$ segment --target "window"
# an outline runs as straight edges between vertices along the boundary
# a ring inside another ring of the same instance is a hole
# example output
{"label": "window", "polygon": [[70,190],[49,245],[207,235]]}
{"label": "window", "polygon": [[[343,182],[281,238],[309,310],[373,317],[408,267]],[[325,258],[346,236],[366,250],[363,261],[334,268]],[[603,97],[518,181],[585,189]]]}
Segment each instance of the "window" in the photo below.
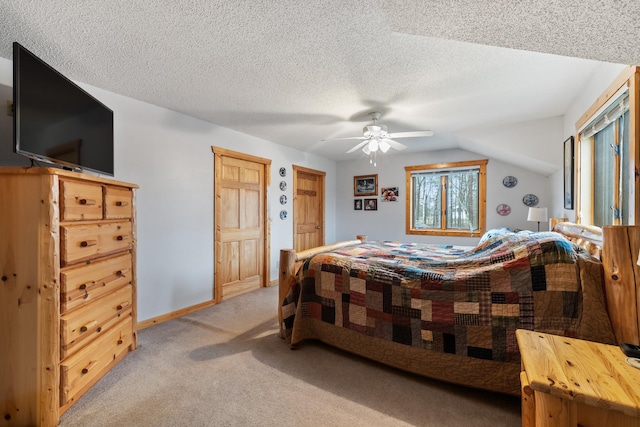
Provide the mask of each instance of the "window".
{"label": "window", "polygon": [[634,121],[639,107],[635,103],[638,97],[637,67],[629,67],[606,92],[609,96],[603,96],[596,102],[576,125],[577,131],[577,205],[576,220],[580,223],[600,226],[615,225],[627,225],[637,223],[638,202],[634,196],[637,184],[635,172],[637,163],[638,143],[637,131],[632,134],[631,129],[637,129],[637,125]]}
{"label": "window", "polygon": [[407,188],[407,207],[406,234],[445,235],[451,235],[470,236],[484,234],[485,226],[486,198],[486,169],[487,159],[477,161],[446,163],[405,167]]}

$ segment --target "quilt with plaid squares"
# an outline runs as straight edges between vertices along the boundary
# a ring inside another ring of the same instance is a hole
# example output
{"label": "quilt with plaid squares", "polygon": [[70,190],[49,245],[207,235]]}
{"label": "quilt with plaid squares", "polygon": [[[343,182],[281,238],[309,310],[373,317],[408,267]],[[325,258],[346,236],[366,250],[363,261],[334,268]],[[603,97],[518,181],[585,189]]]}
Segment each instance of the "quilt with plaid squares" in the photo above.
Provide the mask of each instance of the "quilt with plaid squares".
{"label": "quilt with plaid squares", "polygon": [[[365,335],[438,352],[489,360],[519,363],[520,359],[514,331],[519,328],[577,337],[583,312],[583,295],[578,257],[589,257],[583,250],[556,233],[513,232],[509,230],[493,230],[485,234],[476,248],[391,242],[369,242],[314,256],[306,261],[283,304],[285,334],[296,344],[296,324],[299,319],[310,319],[350,330]],[[600,280],[596,273],[590,280]]]}

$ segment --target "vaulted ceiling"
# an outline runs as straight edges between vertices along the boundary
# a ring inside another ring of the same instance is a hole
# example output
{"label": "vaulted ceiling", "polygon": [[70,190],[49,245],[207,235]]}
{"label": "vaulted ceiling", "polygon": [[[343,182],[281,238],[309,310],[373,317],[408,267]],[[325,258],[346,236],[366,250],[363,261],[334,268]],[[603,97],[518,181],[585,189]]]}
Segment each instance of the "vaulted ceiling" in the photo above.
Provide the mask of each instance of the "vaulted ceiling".
{"label": "vaulted ceiling", "polygon": [[[335,160],[357,158],[362,152],[344,153],[358,141],[321,141],[327,139],[361,135],[363,125],[370,123],[368,113],[379,110],[390,132],[433,129],[434,137],[404,139],[408,152],[461,146],[461,141],[471,139],[476,130],[563,115],[601,61],[640,65],[640,6],[635,0],[551,0],[547,1],[477,0],[439,1],[409,0],[255,0],[249,1],[165,0],[107,0],[100,2],[73,0],[0,1],[0,57],[11,58],[11,41],[19,42],[69,78],[176,111],[261,138]],[[491,155],[516,158],[502,148]],[[516,142],[509,150],[519,151]]]}

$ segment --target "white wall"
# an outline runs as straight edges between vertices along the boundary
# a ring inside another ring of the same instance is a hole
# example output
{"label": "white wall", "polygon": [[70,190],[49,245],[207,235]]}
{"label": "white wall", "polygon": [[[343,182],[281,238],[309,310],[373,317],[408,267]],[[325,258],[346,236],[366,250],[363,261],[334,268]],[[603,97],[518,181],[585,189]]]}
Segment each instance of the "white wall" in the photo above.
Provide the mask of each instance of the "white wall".
{"label": "white wall", "polygon": [[[280,209],[278,183],[283,179],[277,174],[280,167],[287,167],[288,200],[292,200],[291,168],[294,164],[326,172],[326,242],[335,241],[335,200],[330,189],[335,188],[335,162],[314,156],[168,110],[81,83],[82,87],[114,111],[115,155],[115,179],[139,184],[140,188],[137,193],[138,247],[137,261],[138,271],[138,321],[146,320],[212,299],[214,266],[213,241],[214,235],[213,212],[213,156],[211,145],[266,158],[272,160],[269,206],[271,225],[271,279],[276,280],[278,272],[279,249],[293,246],[293,228],[291,216],[283,221],[278,216]],[[5,130],[12,129],[9,116],[3,115],[4,130],[0,135],[0,165],[15,164],[14,160],[25,163],[11,152],[12,135]],[[0,59],[0,83],[8,86],[12,85],[12,66],[9,60]],[[286,206],[290,212],[292,206],[289,202]]]}
{"label": "white wall", "polygon": [[[579,96],[574,100],[564,116],[564,132],[562,141],[573,135],[575,138],[576,132],[575,125],[578,120],[597,99],[622,72],[627,66],[619,64],[602,63],[597,68]],[[576,220],[575,210],[568,210],[564,209],[563,171],[561,170],[552,175],[550,179],[553,192],[550,210],[550,214],[559,217],[567,217],[571,222]]]}
{"label": "white wall", "polygon": [[548,176],[558,171],[562,166],[562,156],[557,155],[562,153],[563,117],[559,116],[527,121],[461,131],[456,133],[460,140],[460,148],[479,153],[489,157],[500,159],[529,170],[533,170]]}
{"label": "white wall", "polygon": [[6,101],[13,99],[12,78],[13,73],[12,68],[12,62],[4,59],[0,58],[0,164],[12,166],[26,166],[30,165],[30,161],[25,157],[13,154],[13,118],[5,114]]}
{"label": "white wall", "polygon": [[[406,177],[404,167],[436,163],[474,160],[487,158],[472,152],[456,149],[417,153],[385,155],[378,156],[378,164],[375,169],[363,155],[359,160],[338,162],[336,180],[338,184],[336,192],[337,203],[336,214],[338,219],[336,233],[337,240],[353,239],[358,234],[366,234],[370,240],[392,240],[444,244],[475,245],[479,238],[473,238],[407,235],[405,231],[406,193]],[[549,206],[550,198],[548,177],[490,158],[487,167],[487,229],[502,227],[537,230],[537,223],[527,222],[528,207],[523,204],[522,199],[525,194],[531,193],[539,196],[539,207]],[[378,211],[355,211],[353,207],[354,202],[353,183],[354,176],[378,173],[378,187],[399,187],[400,195],[398,202],[382,202],[378,194]],[[502,180],[507,175],[517,176],[518,184],[512,188],[503,187]],[[501,216],[496,213],[496,207],[504,202],[513,208],[508,216]],[[540,224],[540,230],[547,230],[547,224]]]}

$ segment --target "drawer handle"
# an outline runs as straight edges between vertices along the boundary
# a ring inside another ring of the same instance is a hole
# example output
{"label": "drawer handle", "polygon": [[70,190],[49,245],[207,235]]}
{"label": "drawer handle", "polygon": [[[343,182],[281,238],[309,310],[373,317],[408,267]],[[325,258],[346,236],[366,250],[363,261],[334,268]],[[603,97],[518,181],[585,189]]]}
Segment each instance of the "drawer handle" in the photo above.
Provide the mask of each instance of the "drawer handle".
{"label": "drawer handle", "polygon": [[117,310],[121,310],[126,307],[129,306],[129,302],[127,301],[123,301],[125,302],[121,302],[117,307]]}
{"label": "drawer handle", "polygon": [[93,246],[97,245],[97,240],[86,240],[80,242],[80,246],[83,247]]}
{"label": "drawer handle", "polygon": [[90,199],[80,199],[79,202],[82,205],[87,205],[87,206],[91,205],[95,205],[97,202],[96,200]]}
{"label": "drawer handle", "polygon": [[95,283],[94,281],[92,281],[84,283],[79,286],[79,290],[85,290],[92,285],[96,284]]}
{"label": "drawer handle", "polygon": [[97,325],[97,321],[95,320],[94,320],[84,325],[80,328],[81,333],[82,332],[85,332],[91,328]]}
{"label": "drawer handle", "polygon": [[97,362],[98,361],[93,360],[89,362],[89,363],[86,367],[81,370],[82,374],[87,374],[92,368],[96,366]]}
{"label": "drawer handle", "polygon": [[118,235],[116,238],[116,240],[121,241],[127,240],[128,237],[124,235]]}
{"label": "drawer handle", "polygon": [[128,206],[128,202],[124,201],[116,201],[115,204],[116,206],[121,207]]}
{"label": "drawer handle", "polygon": [[121,339],[120,338],[117,342],[118,346],[119,345],[123,344],[123,340]]}
{"label": "drawer handle", "polygon": [[119,270],[115,272],[115,275],[118,277],[126,277],[127,273],[131,271],[130,270],[129,268],[126,268]]}

